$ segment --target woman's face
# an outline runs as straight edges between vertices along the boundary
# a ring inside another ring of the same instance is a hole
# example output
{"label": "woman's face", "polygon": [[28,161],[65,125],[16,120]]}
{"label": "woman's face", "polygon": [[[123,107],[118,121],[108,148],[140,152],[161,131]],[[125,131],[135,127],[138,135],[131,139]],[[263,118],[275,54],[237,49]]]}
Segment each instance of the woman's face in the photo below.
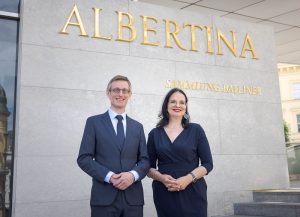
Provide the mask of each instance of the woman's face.
{"label": "woman's face", "polygon": [[182,93],[178,92],[175,92],[170,96],[167,108],[168,114],[169,112],[169,117],[172,118],[178,117],[182,118],[186,111],[186,101],[185,97]]}

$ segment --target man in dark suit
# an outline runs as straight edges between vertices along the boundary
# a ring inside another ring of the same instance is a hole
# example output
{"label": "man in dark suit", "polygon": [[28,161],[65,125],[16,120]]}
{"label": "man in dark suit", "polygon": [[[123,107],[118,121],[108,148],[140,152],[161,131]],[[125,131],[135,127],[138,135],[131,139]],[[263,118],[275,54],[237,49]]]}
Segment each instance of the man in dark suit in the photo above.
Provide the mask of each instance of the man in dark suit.
{"label": "man in dark suit", "polygon": [[131,84],[127,77],[118,75],[110,80],[107,87],[106,93],[111,102],[111,106],[108,111],[103,114],[90,117],[87,119],[77,161],[79,167],[93,178],[93,181],[90,201],[92,217],[142,217],[144,201],[143,190],[141,181],[145,176],[149,169],[149,163],[143,127],[140,123],[127,116],[125,112],[125,108],[131,95]]}

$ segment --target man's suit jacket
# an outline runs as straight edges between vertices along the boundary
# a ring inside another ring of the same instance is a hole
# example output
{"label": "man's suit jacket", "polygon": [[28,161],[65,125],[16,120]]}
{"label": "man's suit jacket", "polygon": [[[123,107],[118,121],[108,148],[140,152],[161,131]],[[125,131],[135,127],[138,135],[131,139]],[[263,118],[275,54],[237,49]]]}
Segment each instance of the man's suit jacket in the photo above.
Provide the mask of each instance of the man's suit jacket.
{"label": "man's suit jacket", "polygon": [[115,173],[126,172],[134,169],[139,175],[139,179],[124,191],[127,202],[131,205],[144,205],[144,198],[141,180],[145,177],[149,169],[149,162],[146,145],[144,132],[142,124],[126,116],[126,137],[122,149],[120,147],[117,142],[117,137],[110,118],[108,112],[106,113],[90,117],[87,119],[79,153],[77,160],[79,167],[93,178],[93,182],[91,194],[91,205],[110,205],[114,200],[118,191],[113,185],[104,181],[105,177],[110,170]]}

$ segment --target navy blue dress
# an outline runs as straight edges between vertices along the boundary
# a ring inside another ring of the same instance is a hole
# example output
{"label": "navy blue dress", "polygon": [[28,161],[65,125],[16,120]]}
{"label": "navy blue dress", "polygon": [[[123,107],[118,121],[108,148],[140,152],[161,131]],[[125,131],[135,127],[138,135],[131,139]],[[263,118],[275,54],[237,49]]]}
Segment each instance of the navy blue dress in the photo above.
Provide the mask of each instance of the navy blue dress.
{"label": "navy blue dress", "polygon": [[[191,122],[188,127],[183,130],[173,142],[171,141],[163,128],[155,128],[149,133],[147,145],[151,168],[157,168],[160,173],[170,175],[174,178],[178,178],[186,175],[197,167],[199,166],[199,160],[209,173],[213,167],[213,163],[210,148],[204,131],[200,125]],[[196,183],[192,183],[184,190],[177,192],[169,192],[163,183],[154,180],[152,184],[153,190],[153,197],[157,212],[158,217],[207,217],[207,186],[204,178],[200,178]]]}

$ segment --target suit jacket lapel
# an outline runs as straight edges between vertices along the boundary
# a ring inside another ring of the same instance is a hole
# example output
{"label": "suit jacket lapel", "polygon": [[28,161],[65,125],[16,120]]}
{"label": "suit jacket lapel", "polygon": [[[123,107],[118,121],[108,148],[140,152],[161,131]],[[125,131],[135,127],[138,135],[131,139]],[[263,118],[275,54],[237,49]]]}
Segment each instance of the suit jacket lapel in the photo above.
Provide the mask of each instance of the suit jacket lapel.
{"label": "suit jacket lapel", "polygon": [[121,151],[121,149],[119,145],[118,144],[116,133],[113,127],[110,117],[108,113],[108,111],[104,113],[104,117],[103,121],[105,125],[106,127],[107,125],[107,129],[111,136],[112,142],[113,145],[117,146],[120,151]]}

